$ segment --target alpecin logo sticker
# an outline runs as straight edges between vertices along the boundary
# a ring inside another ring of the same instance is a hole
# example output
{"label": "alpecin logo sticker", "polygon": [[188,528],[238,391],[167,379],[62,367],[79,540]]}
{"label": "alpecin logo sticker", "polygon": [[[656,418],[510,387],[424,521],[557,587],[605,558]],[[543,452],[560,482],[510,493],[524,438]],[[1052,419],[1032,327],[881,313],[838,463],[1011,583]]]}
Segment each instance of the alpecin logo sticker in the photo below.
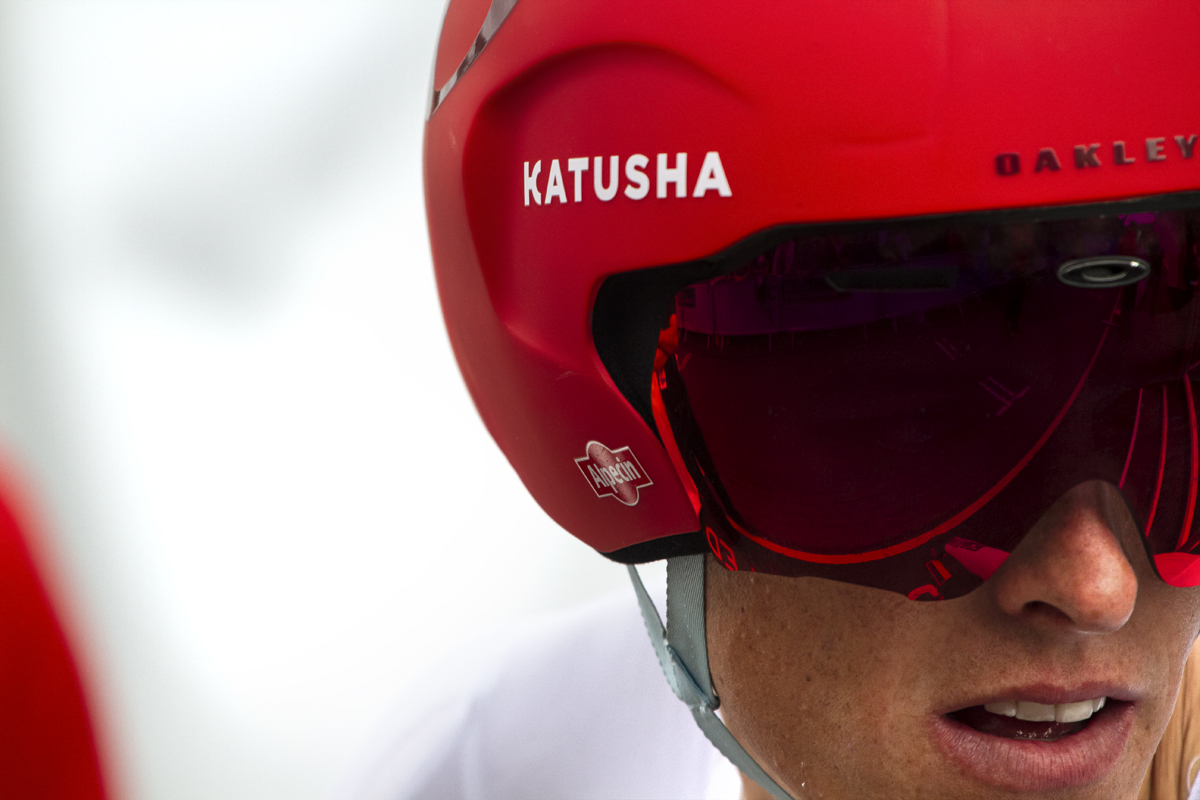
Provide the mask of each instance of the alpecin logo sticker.
{"label": "alpecin logo sticker", "polygon": [[590,441],[586,447],[587,456],[574,460],[598,497],[612,496],[627,506],[635,506],[639,500],[639,489],[653,485],[640,464],[628,446],[614,451],[596,441]]}

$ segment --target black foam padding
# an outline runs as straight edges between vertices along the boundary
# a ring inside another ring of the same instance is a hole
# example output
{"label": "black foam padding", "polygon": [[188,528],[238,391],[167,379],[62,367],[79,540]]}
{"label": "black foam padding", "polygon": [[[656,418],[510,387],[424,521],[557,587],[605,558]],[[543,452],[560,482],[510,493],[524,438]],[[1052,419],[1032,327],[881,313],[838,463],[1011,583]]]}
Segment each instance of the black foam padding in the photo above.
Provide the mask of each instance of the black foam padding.
{"label": "black foam padding", "polygon": [[703,278],[703,265],[685,264],[671,267],[641,270],[611,276],[600,286],[592,312],[592,333],[597,353],[617,387],[653,430],[657,430],[652,414],[650,390],[658,336],[674,309],[674,296],[683,287]]}
{"label": "black foam padding", "polygon": [[621,564],[641,564],[680,556],[701,554],[709,551],[709,547],[702,532],[697,532],[675,535],[637,544],[608,553],[600,553],[607,558]]}
{"label": "black foam padding", "polygon": [[709,258],[686,263],[621,273],[609,277],[600,285],[592,311],[591,328],[597,354],[617,387],[653,430],[657,431],[651,408],[650,389],[659,332],[667,325],[674,310],[674,298],[679,291],[690,284],[733,271],[759,252],[786,237],[786,229],[777,229],[766,233],[756,234]]}

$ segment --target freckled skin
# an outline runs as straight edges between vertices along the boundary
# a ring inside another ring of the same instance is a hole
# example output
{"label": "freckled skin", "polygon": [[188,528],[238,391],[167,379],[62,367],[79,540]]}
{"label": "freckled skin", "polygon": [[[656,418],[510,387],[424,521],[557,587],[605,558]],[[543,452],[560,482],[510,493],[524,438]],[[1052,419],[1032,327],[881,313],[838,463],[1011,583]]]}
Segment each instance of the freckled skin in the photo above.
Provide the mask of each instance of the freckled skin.
{"label": "freckled skin", "polygon": [[[1173,707],[1186,658],[1200,628],[1200,590],[1168,587],[1155,575],[1125,505],[1112,485],[1092,481],[1072,489],[1047,511],[992,579],[967,596],[944,602],[915,602],[895,593],[825,580],[729,572],[709,557],[706,576],[707,628],[711,668],[726,724],[752,755],[797,799],[961,800],[965,798],[1135,798]],[[1030,795],[983,783],[948,760],[930,737],[930,721],[941,710],[979,692],[1049,682],[1066,685],[1113,679],[1136,688],[1140,698],[1128,747],[1099,783]],[[745,800],[770,800],[761,788],[745,779]]]}

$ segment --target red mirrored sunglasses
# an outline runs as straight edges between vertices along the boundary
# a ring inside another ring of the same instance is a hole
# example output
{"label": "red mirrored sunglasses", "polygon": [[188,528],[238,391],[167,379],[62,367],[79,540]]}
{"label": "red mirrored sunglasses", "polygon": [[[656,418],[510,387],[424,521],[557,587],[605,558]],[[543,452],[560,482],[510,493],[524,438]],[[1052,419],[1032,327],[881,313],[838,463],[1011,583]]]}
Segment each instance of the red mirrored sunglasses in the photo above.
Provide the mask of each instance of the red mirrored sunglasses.
{"label": "red mirrored sunglasses", "polygon": [[1190,193],[1127,203],[866,224],[811,226],[759,236],[704,264],[644,271],[643,283],[670,300],[657,310],[660,323],[650,400],[655,423],[699,514],[708,546],[727,568],[787,575],[813,575],[897,591],[919,600],[961,596],[988,578],[1042,514],[1065,492],[1086,481],[1103,480],[1120,489],[1160,577],[1174,586],[1200,585],[1200,515],[1196,514],[1199,461],[1196,403],[1199,354],[1200,197]]}

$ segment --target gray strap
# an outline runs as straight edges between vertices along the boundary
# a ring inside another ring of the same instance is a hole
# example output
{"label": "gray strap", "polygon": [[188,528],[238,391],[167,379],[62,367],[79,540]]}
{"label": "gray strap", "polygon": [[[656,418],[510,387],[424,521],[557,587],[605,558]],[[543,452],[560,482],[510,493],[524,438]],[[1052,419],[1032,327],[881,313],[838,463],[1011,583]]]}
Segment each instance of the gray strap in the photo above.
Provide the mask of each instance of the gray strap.
{"label": "gray strap", "polygon": [[778,800],[794,800],[753,759],[727,729],[715,712],[720,703],[712,688],[708,664],[705,628],[704,581],[705,556],[695,555],[669,559],[667,563],[667,613],[668,627],[664,628],[659,614],[633,565],[628,568],[646,628],[665,676],[674,694],[688,706],[698,726],[713,745],[735,766]]}
{"label": "gray strap", "polygon": [[710,706],[717,709],[719,702],[712,687],[708,664],[704,607],[704,580],[705,560],[702,556],[669,559],[667,566],[667,601],[666,606],[668,647],[675,652]]}

